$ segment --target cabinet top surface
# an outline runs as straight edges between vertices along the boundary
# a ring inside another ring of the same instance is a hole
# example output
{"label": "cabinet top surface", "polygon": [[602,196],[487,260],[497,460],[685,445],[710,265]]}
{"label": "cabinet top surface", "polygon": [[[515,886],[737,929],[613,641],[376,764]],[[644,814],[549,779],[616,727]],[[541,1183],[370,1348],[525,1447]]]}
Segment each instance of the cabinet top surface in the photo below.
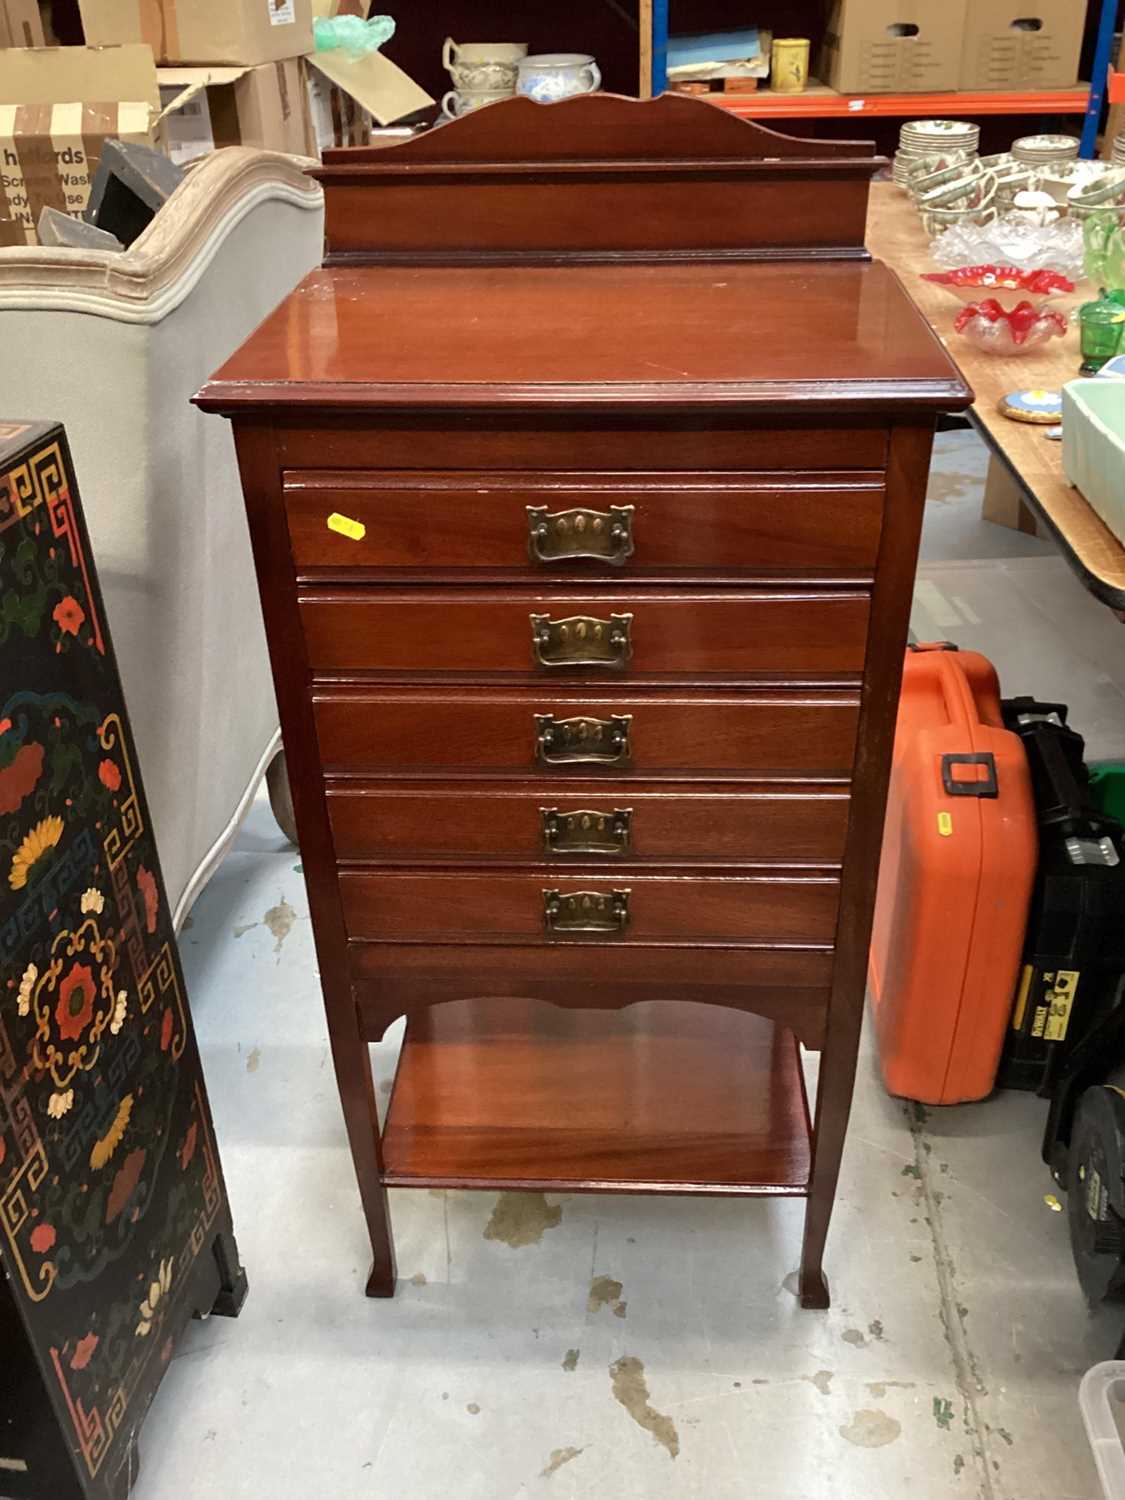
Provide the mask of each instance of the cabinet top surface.
{"label": "cabinet top surface", "polygon": [[313,271],[214,376],[195,399],[205,409],[231,413],[276,409],[639,408],[840,411],[902,407],[951,409],[968,405],[972,392],[891,271],[877,261],[797,261],[446,267],[338,266]]}

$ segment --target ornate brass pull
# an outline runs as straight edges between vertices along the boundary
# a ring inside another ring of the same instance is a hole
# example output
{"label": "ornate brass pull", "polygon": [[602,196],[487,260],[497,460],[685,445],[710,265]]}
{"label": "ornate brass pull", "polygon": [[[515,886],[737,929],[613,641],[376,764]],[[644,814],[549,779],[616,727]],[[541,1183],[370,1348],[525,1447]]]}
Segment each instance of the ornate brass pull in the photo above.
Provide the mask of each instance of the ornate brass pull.
{"label": "ornate brass pull", "polygon": [[541,763],[550,765],[585,762],[602,763],[625,767],[631,763],[631,715],[615,715],[606,720],[582,716],[559,720],[550,714],[535,714],[537,757]]}
{"label": "ornate brass pull", "polygon": [[543,894],[544,924],[548,932],[621,932],[628,926],[630,890],[622,889],[609,892],[582,891],[564,894],[557,889],[544,889]]}
{"label": "ornate brass pull", "polygon": [[533,561],[539,562],[591,558],[622,566],[634,550],[632,529],[634,506],[613,506],[606,513],[582,507],[551,514],[546,507],[527,507],[529,534],[529,553]]}
{"label": "ornate brass pull", "polygon": [[553,621],[549,615],[530,615],[533,654],[536,664],[550,668],[586,666],[623,668],[631,653],[631,634],[632,614],[614,614],[607,621],[595,617],[577,616]]}
{"label": "ornate brass pull", "polygon": [[543,839],[547,852],[554,854],[588,854],[621,855],[629,849],[632,809],[615,809],[611,812],[592,810],[578,810],[561,812],[556,808],[541,808]]}

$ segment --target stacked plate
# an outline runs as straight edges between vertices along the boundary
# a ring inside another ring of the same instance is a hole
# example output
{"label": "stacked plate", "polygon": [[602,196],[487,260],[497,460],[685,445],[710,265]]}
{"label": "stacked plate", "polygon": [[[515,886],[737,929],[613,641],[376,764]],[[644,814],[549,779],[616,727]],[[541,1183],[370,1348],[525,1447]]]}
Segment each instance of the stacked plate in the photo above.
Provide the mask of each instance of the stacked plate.
{"label": "stacked plate", "polygon": [[1120,166],[1125,166],[1125,132],[1116,136],[1112,144],[1112,154],[1111,158],[1112,164]]}
{"label": "stacked plate", "polygon": [[1022,137],[1014,141],[1011,148],[1011,154],[1016,160],[1034,168],[1076,160],[1079,148],[1079,139],[1065,135],[1041,134]]}
{"label": "stacked plate", "polygon": [[909,173],[921,160],[943,158],[950,163],[959,160],[968,160],[976,155],[979,143],[979,126],[969,122],[938,119],[908,121],[901,127],[899,146],[894,158],[892,176],[897,185],[906,188]]}

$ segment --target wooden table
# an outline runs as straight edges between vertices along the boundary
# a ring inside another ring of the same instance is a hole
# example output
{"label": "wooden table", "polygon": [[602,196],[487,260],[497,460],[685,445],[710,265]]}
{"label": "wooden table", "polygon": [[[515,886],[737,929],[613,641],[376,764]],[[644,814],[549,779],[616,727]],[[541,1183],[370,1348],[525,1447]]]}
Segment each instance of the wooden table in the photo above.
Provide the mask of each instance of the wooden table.
{"label": "wooden table", "polygon": [[[958,306],[944,289],[921,279],[921,272],[934,269],[920,217],[907,196],[890,183],[874,183],[871,188],[866,243],[872,252],[898,272],[912,298],[954,355],[977,397],[969,414],[992,452],[983,513],[989,519],[1030,530],[1030,514],[1043,524],[1089,591],[1116,610],[1125,610],[1125,547],[1096,515],[1082,495],[1067,482],[1062,467],[1061,443],[1045,436],[1043,428],[1006,419],[997,409],[1001,397],[1014,390],[1031,387],[1057,388],[1077,375],[1080,358],[1077,327],[1028,356],[1006,360],[979,352],[952,330]],[[1088,288],[1054,304],[1066,313],[1090,294]]]}

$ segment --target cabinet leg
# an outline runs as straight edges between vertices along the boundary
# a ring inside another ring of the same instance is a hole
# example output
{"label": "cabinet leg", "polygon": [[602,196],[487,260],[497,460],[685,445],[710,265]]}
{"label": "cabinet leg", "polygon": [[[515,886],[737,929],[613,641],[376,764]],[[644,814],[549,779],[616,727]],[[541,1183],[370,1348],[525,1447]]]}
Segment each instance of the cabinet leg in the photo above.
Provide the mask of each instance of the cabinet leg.
{"label": "cabinet leg", "polygon": [[395,1294],[396,1267],[387,1196],[382,1180],[381,1144],[374,1087],[367,1044],[362,1035],[349,997],[347,1035],[341,1034],[345,1027],[329,1007],[329,1026],[335,1071],[354,1165],[373,1255],[373,1266],[365,1288],[369,1297],[389,1297]]}
{"label": "cabinet leg", "polygon": [[827,1280],[821,1268],[811,1269],[806,1267],[803,1261],[799,1277],[799,1298],[801,1307],[808,1310],[827,1310],[830,1306],[830,1296]]}
{"label": "cabinet leg", "polygon": [[279,750],[271,760],[266,770],[267,790],[272,812],[283,834],[296,847],[299,843],[286,759],[284,750]]}
{"label": "cabinet leg", "polygon": [[828,1285],[821,1265],[834,1202],[853,1089],[862,1014],[862,999],[857,1003],[840,1005],[833,1018],[820,1067],[813,1140],[813,1151],[799,1279],[799,1299],[803,1308],[824,1310],[830,1306]]}
{"label": "cabinet leg", "polygon": [[241,1264],[237,1246],[232,1233],[220,1232],[215,1238],[212,1247],[214,1256],[219,1268],[221,1280],[219,1290],[211,1311],[217,1316],[238,1317],[246,1298],[248,1290],[247,1276]]}

